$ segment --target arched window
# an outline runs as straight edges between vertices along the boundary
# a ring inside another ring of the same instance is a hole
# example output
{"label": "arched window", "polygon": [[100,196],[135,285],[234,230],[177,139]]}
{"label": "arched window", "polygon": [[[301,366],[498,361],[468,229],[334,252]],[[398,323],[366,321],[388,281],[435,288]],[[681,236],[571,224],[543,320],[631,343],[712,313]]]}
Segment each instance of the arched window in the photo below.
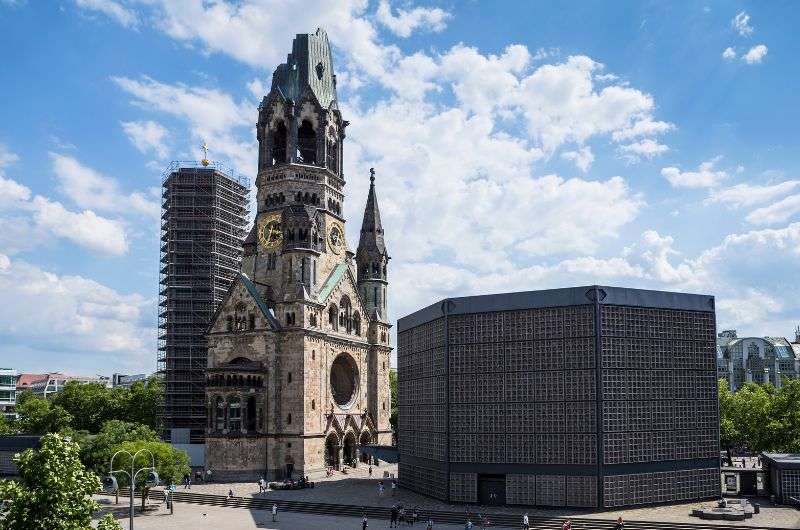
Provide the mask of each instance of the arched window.
{"label": "arched window", "polygon": [[311,404],[311,409],[314,410],[315,410],[315,401],[313,398]]}
{"label": "arched window", "polygon": [[327,152],[327,167],[334,173],[338,174],[338,143],[335,138],[335,132],[331,129],[330,135],[328,139],[326,148]]}
{"label": "arched window", "polygon": [[300,157],[300,162],[308,164],[316,164],[316,153],[317,149],[316,144],[316,134],[310,121],[308,120],[303,120],[298,130],[298,149]]}
{"label": "arched window", "polygon": [[352,333],[352,316],[351,312],[352,310],[351,303],[348,297],[346,295],[342,297],[340,304],[341,304],[339,315],[339,323],[348,333]]}
{"label": "arched window", "polygon": [[331,304],[329,308],[329,322],[333,330],[338,330],[338,309],[335,304]]}
{"label": "arched window", "polygon": [[240,431],[242,427],[241,418],[241,401],[239,397],[232,397],[229,402],[228,431]]}
{"label": "arched window", "polygon": [[287,131],[287,129],[283,121],[279,121],[273,134],[272,151],[273,164],[282,163],[286,162]]}
{"label": "arched window", "polygon": [[231,332],[234,328],[234,321],[233,316],[229,315],[228,315],[226,319],[227,324],[226,325],[227,331]]}
{"label": "arched window", "polygon": [[292,417],[290,412],[288,415],[287,413],[287,424],[291,424],[292,422]]}
{"label": "arched window", "polygon": [[225,406],[224,401],[221,396],[217,396],[216,401],[216,430],[220,431],[225,428]]}
{"label": "arched window", "polygon": [[355,312],[354,312],[352,321],[353,323],[353,331],[355,335],[360,336],[361,334],[361,319],[360,315],[358,311],[357,311]]}
{"label": "arched window", "polygon": [[256,326],[255,325],[255,314],[251,312],[248,316],[249,322],[248,322],[250,330],[254,330]]}

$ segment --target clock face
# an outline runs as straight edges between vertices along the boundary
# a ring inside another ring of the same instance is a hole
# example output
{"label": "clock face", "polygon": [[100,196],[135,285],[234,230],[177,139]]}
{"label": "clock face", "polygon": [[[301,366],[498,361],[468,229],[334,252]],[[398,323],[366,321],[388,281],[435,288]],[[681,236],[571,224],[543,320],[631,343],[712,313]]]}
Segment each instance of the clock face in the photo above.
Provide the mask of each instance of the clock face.
{"label": "clock face", "polygon": [[270,216],[262,219],[262,220],[259,224],[258,232],[259,242],[265,249],[270,250],[279,247],[284,239],[279,216]]}
{"label": "clock face", "polygon": [[338,224],[334,224],[330,229],[328,239],[329,245],[333,253],[339,254],[344,247],[344,238],[342,228]]}

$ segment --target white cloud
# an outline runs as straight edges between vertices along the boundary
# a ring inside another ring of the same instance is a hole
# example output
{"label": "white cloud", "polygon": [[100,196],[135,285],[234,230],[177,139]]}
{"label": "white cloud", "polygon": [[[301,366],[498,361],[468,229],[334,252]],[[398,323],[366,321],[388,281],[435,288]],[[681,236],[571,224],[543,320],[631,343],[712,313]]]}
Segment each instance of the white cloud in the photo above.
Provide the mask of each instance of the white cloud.
{"label": "white cloud", "polygon": [[800,181],[796,180],[792,180],[770,185],[759,185],[744,183],[739,184],[726,188],[711,190],[708,198],[704,201],[706,204],[719,203],[733,209],[750,207],[771,201],[779,197],[785,196],[800,185]]}
{"label": "white cloud", "polygon": [[12,347],[2,353],[3,359],[19,356],[15,360],[19,365],[30,366],[32,359],[24,359],[14,346],[21,343],[39,353],[57,351],[70,359],[70,364],[61,364],[61,369],[75,369],[73,364],[75,355],[88,355],[92,366],[143,366],[152,364],[153,326],[143,319],[153,303],[136,294],[124,295],[95,281],[79,276],[59,275],[23,261],[0,254],[0,299],[14,302],[0,305],[0,335],[3,343]]}
{"label": "white cloud", "polygon": [[768,48],[763,44],[758,44],[760,45],[753,46],[747,53],[742,56],[742,60],[743,60],[748,64],[757,64],[761,62],[768,52]]}
{"label": "white cloud", "polygon": [[668,146],[659,143],[655,140],[649,138],[629,144],[619,146],[618,151],[622,156],[631,162],[635,162],[642,158],[651,158],[664,153],[669,150]]}
{"label": "white cloud", "polygon": [[0,144],[0,173],[3,168],[9,165],[16,163],[19,159],[18,155],[10,151],[4,144]]}
{"label": "white cloud", "polygon": [[740,36],[746,37],[750,36],[753,32],[753,28],[750,24],[750,16],[744,11],[742,11],[733,18],[731,22],[732,27],[738,32]]}
{"label": "white cloud", "polygon": [[612,137],[614,140],[619,142],[647,136],[653,136],[666,133],[675,129],[674,124],[662,121],[655,121],[649,118],[636,121],[631,127],[613,132]]}
{"label": "white cloud", "polygon": [[565,152],[561,154],[562,158],[573,162],[577,168],[584,172],[586,172],[594,161],[594,156],[589,146],[583,146],[577,150]]}
{"label": "white cloud", "polygon": [[760,208],[754,210],[747,215],[745,219],[747,222],[756,225],[773,225],[783,223],[800,213],[800,194],[796,194],[784,198],[770,205]]}
{"label": "white cloud", "polygon": [[115,83],[135,98],[133,103],[141,107],[177,117],[188,123],[194,145],[191,156],[199,160],[201,152],[200,146],[205,140],[210,148],[210,158],[231,164],[241,172],[246,174],[251,172],[255,163],[257,152],[255,140],[251,134],[243,135],[237,134],[238,127],[252,127],[257,118],[257,105],[251,101],[235,102],[230,95],[215,89],[200,87],[192,87],[181,84],[169,85],[145,76],[138,80],[122,77],[112,78]]}
{"label": "white cloud", "polygon": [[119,2],[112,0],[75,0],[76,5],[81,9],[98,12],[103,14],[114,20],[118,23],[125,27],[134,28],[139,25],[139,20],[137,14],[132,10],[125,7]]}
{"label": "white cloud", "polygon": [[432,8],[416,7],[407,10],[401,8],[397,8],[397,15],[393,15],[391,6],[387,0],[381,0],[378,7],[377,14],[378,21],[399,37],[408,38],[416,29],[422,29],[434,32],[438,32],[443,31],[446,27],[446,22],[452,15],[440,8]]}
{"label": "white cloud", "polygon": [[698,188],[703,187],[714,187],[727,177],[727,172],[720,170],[714,170],[714,166],[720,157],[701,163],[697,171],[690,171],[682,172],[678,167],[666,167],[661,170],[661,175],[667,179],[673,187],[678,187]]}
{"label": "white cloud", "polygon": [[168,153],[167,147],[164,142],[168,134],[168,130],[158,123],[150,120],[144,121],[121,122],[121,125],[130,142],[141,152],[145,154],[151,151],[155,153],[160,159],[166,158]]}
{"label": "white cloud", "polygon": [[120,222],[99,216],[92,211],[74,212],[67,210],[63,205],[40,196],[35,196],[31,202],[33,216],[39,228],[45,232],[71,241],[90,250],[103,254],[117,256],[125,254],[129,248],[124,228]]}
{"label": "white cloud", "polygon": [[59,182],[58,189],[78,206],[84,208],[92,208],[98,211],[113,213],[117,215],[127,215],[131,213],[136,213],[154,220],[160,218],[160,205],[158,201],[152,198],[148,199],[140,192],[124,193],[116,180],[105,176],[93,169],[82,164],[76,158],[55,153],[50,153],[54,172]]}
{"label": "white cloud", "polygon": [[733,47],[728,47],[723,51],[722,55],[723,59],[730,60],[734,60],[737,56],[737,55]]}

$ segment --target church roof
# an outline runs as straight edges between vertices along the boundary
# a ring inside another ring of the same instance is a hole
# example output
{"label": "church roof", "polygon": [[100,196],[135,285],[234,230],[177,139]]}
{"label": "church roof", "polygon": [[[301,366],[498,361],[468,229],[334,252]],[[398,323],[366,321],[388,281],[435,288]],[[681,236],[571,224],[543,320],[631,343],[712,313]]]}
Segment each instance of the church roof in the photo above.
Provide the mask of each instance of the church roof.
{"label": "church roof", "polygon": [[272,85],[272,90],[278,90],[285,98],[297,101],[307,88],[311,90],[323,108],[330,108],[332,102],[336,101],[336,91],[335,76],[333,72],[332,57],[330,46],[326,32],[320,28],[313,34],[297,34],[293,42],[292,51],[287,57],[287,61],[277,66],[273,74]]}
{"label": "church roof", "polygon": [[243,285],[254,300],[264,316],[276,330],[279,328],[280,324],[267,306],[260,295],[254,283],[243,273],[239,273],[239,277]]}
{"label": "church roof", "polygon": [[324,302],[338,283],[347,270],[348,268],[347,263],[339,263],[333,270],[327,279],[319,293],[319,301]]}
{"label": "church roof", "polygon": [[358,251],[367,250],[376,250],[382,254],[386,254],[384,235],[375,189],[374,179],[375,180],[373,169],[371,170],[370,185],[361,228]]}

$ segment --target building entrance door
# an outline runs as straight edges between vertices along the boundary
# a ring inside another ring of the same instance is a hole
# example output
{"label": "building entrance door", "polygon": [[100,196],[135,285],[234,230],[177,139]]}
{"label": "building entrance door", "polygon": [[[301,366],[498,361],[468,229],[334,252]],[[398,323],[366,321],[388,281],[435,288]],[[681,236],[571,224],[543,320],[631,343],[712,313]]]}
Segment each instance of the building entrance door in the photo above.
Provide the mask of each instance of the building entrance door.
{"label": "building entrance door", "polygon": [[506,486],[505,475],[478,475],[478,500],[480,504],[493,506],[500,505],[505,505],[506,501]]}

